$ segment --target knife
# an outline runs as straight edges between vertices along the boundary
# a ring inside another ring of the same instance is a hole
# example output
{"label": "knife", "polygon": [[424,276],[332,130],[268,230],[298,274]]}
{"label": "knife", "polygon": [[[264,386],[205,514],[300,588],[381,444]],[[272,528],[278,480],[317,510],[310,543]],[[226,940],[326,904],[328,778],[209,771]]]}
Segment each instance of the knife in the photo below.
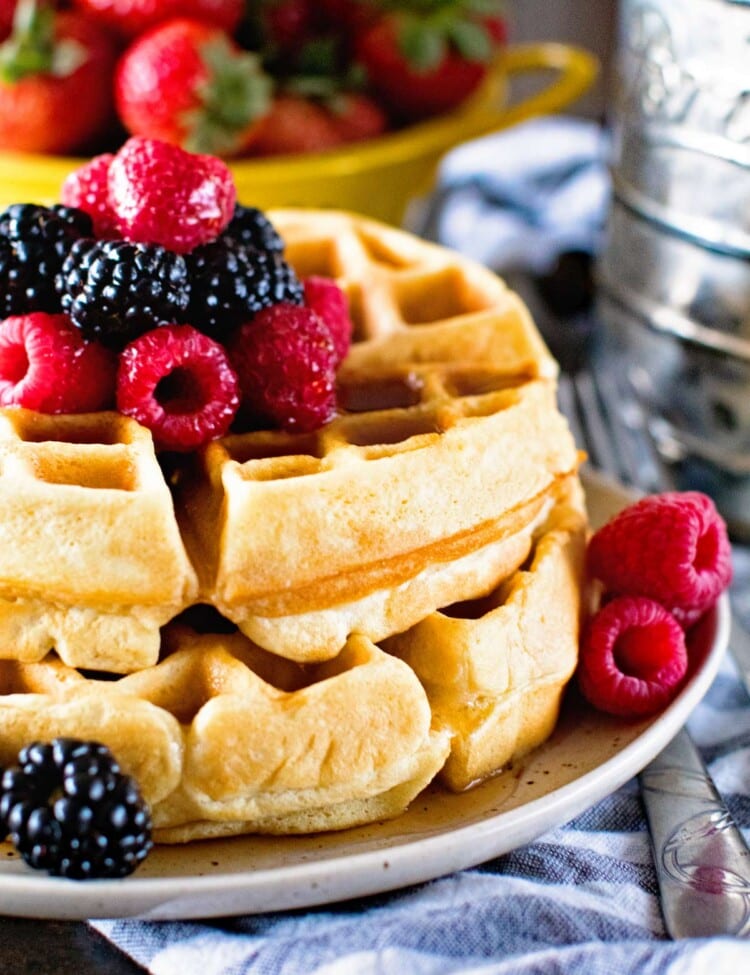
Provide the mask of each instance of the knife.
{"label": "knife", "polygon": [[[721,935],[750,936],[750,850],[727,809],[686,729],[682,729],[673,740],[640,774],[639,779],[650,830],[665,926],[672,939]],[[750,694],[750,635],[734,616],[731,628],[731,649],[746,687]]]}

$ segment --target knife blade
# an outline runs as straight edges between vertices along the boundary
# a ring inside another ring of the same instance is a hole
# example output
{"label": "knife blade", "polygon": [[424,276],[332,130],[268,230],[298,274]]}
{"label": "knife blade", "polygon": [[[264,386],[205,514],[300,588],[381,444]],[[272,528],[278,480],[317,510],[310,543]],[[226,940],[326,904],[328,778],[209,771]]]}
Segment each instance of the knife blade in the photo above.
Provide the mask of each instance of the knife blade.
{"label": "knife blade", "polygon": [[673,740],[640,774],[639,779],[650,830],[665,927],[673,939],[722,935],[750,936],[750,850],[722,800],[687,730],[683,728]]}

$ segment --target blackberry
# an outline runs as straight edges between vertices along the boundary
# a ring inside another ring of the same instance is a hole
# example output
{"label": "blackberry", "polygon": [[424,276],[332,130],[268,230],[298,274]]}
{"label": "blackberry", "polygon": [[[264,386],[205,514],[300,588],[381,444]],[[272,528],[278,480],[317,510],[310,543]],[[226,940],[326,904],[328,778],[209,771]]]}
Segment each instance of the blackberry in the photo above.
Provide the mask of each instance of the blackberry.
{"label": "blackberry", "polygon": [[237,203],[231,220],[223,232],[221,236],[231,238],[243,246],[258,250],[279,253],[284,251],[284,244],[282,239],[271,222],[260,209],[252,207],[246,207]]}
{"label": "blackberry", "polygon": [[187,266],[184,257],[157,245],[116,240],[94,240],[89,238],[76,241],[65,261],[56,283],[63,309],[87,338],[96,339],[113,348],[120,348],[133,339],[161,324],[182,322],[189,302],[189,287]]}
{"label": "blackberry", "polygon": [[186,318],[190,324],[218,340],[225,338],[237,327],[265,307],[282,302],[301,305],[304,297],[303,287],[292,268],[278,252],[262,251],[242,246],[229,238],[219,238],[212,242],[197,248],[187,258],[190,279],[191,299]]}
{"label": "blackberry", "polygon": [[18,756],[18,765],[5,770],[0,781],[0,821],[24,860],[33,868],[45,870],[52,875],[77,879],[118,878],[132,873],[152,848],[150,812],[133,779],[123,774],[110,751],[99,743],[59,737],[50,743],[36,742],[22,749]]}
{"label": "blackberry", "polygon": [[59,312],[61,307],[54,280],[75,241],[93,233],[91,218],[80,209],[56,205],[50,208],[33,204],[13,204],[0,214],[0,318],[32,311]]}

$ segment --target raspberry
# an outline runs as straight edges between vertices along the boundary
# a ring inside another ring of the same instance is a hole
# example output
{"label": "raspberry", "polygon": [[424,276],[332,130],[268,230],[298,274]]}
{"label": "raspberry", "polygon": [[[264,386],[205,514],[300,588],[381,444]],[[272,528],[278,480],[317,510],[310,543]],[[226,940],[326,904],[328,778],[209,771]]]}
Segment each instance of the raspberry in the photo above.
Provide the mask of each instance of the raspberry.
{"label": "raspberry", "polygon": [[116,218],[108,200],[108,178],[110,165],[115,156],[111,153],[106,153],[94,157],[87,163],[70,173],[63,182],[61,190],[61,202],[67,206],[77,208],[89,214],[93,222],[94,235],[99,238],[113,238],[119,236]]}
{"label": "raspberry", "polygon": [[333,280],[319,276],[311,276],[304,280],[304,292],[305,304],[317,314],[328,327],[336,350],[337,366],[345,358],[351,344],[353,329],[346,295]]}
{"label": "raspberry", "polygon": [[590,619],[582,637],[578,668],[579,685],[584,696],[597,709],[626,718],[642,718],[661,710],[675,695],[687,669],[687,653],[684,632],[673,616],[660,604],[644,597],[620,596],[611,600]]}
{"label": "raspberry", "polygon": [[225,164],[217,157],[189,153],[177,146],[147,138],[133,137],[126,142],[113,159],[109,171],[109,197],[121,233],[128,241],[158,244],[177,253],[187,253],[199,245],[214,239],[228,224],[234,213],[236,193],[231,173]]}
{"label": "raspberry", "polygon": [[731,550],[726,527],[710,498],[699,492],[671,492],[647,497],[628,507],[595,533],[588,547],[588,564],[591,574],[601,580],[608,592],[647,596],[661,603],[681,618],[693,620],[712,605],[732,579]]}
{"label": "raspberry", "polygon": [[99,743],[59,737],[50,742],[35,742],[20,750],[17,765],[5,770],[0,781],[0,821],[6,824],[12,840],[27,864],[51,874],[75,879],[118,878],[132,873],[148,854],[152,846],[150,812],[133,779],[123,774],[110,751]]}
{"label": "raspberry", "polygon": [[86,341],[80,331],[73,326],[66,315],[37,312],[22,316],[12,316],[0,323],[0,406],[16,405],[46,413],[74,413],[98,411],[112,405],[116,363],[113,355],[98,343]]}
{"label": "raspberry", "polygon": [[116,386],[117,410],[132,417],[151,431],[157,448],[178,451],[190,451],[227,432],[239,405],[238,382],[222,346],[189,325],[166,325],[144,334],[129,344],[121,353]]}
{"label": "raspberry", "polygon": [[281,303],[264,309],[237,330],[227,343],[230,359],[238,374],[243,407],[252,421],[268,422],[291,432],[308,432],[318,428],[333,418],[336,409],[335,388],[336,353],[329,331],[318,315],[309,309],[286,303]]}

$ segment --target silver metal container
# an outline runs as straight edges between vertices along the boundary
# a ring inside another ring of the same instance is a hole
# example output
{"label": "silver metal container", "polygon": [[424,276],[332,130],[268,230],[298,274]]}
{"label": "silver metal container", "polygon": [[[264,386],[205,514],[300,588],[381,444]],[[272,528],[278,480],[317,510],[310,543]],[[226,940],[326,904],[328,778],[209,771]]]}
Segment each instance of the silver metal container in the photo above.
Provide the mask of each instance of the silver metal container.
{"label": "silver metal container", "polygon": [[605,243],[598,265],[601,316],[604,324],[600,354],[623,364],[631,389],[644,408],[654,440],[680,487],[697,487],[713,494],[737,535],[750,537],[750,0],[621,0],[613,123],[613,199]]}

